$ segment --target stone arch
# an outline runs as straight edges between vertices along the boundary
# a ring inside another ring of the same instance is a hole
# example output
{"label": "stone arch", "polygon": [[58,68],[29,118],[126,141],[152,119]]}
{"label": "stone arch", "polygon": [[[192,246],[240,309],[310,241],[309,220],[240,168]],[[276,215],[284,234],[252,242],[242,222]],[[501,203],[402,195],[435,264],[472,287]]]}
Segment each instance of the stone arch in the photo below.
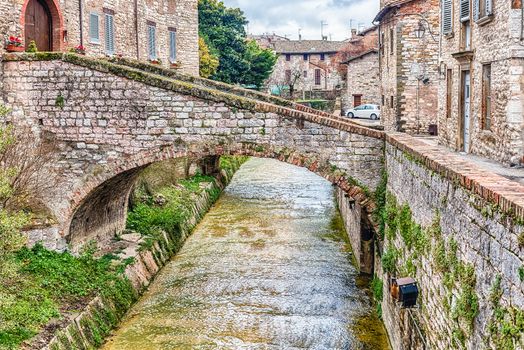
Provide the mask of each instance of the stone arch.
{"label": "stone arch", "polygon": [[122,158],[117,159],[107,165],[104,170],[90,176],[83,183],[82,188],[73,191],[74,195],[70,200],[69,218],[62,228],[63,235],[66,240],[74,249],[95,238],[101,242],[110,238],[115,233],[124,229],[130,192],[141,170],[154,163],[172,159],[187,157],[193,159],[200,159],[213,156],[228,155],[244,155],[265,158],[271,158],[309,169],[339,187],[350,196],[359,202],[365,211],[371,215],[373,210],[372,203],[362,189],[354,185],[343,176],[333,171],[328,162],[317,158],[313,155],[304,155],[292,150],[276,150],[253,144],[234,144],[227,147],[217,146],[213,148],[202,148],[198,151],[192,151],[190,147],[186,149],[180,149],[175,145],[147,150]]}
{"label": "stone arch", "polygon": [[[50,32],[51,38],[51,51],[62,51],[65,46],[64,40],[65,36],[64,22],[63,17],[58,0],[25,0],[22,9],[20,20],[22,31],[22,37],[26,39],[26,17],[27,11],[29,4],[33,1],[40,1],[48,9],[51,19],[51,28]],[[26,47],[30,43],[25,42]]]}

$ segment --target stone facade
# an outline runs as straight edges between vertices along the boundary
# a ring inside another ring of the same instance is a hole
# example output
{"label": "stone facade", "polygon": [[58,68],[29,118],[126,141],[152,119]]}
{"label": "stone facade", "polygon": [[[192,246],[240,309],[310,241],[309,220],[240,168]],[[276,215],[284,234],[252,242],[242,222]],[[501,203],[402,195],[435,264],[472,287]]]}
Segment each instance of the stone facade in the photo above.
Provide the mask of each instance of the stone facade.
{"label": "stone facade", "polygon": [[[13,109],[13,121],[29,123],[39,132],[51,133],[59,142],[59,158],[55,164],[61,179],[58,192],[45,195],[61,228],[59,234],[69,242],[73,241],[71,227],[77,232],[101,235],[113,232],[122,226],[123,212],[130,184],[142,167],[160,160],[191,156],[202,156],[227,153],[234,154],[251,154],[296,162],[300,155],[305,155],[310,168],[322,174],[338,169],[371,189],[378,184],[383,148],[382,133],[349,122],[310,114],[207,89],[194,85],[147,74],[138,74],[136,70],[73,55],[64,55],[64,60],[46,61],[5,61],[3,78],[7,105]],[[63,108],[55,102],[60,95],[64,101]],[[36,98],[22,98],[29,95]]]}
{"label": "stone facade", "polygon": [[[521,30],[522,19],[520,5],[513,1],[493,1],[492,15],[477,16],[472,2],[469,20],[471,31],[470,48],[465,47],[464,29],[466,24],[461,22],[457,11],[452,12],[450,33],[443,34],[441,56],[443,72],[439,88],[439,142],[461,152],[467,143],[466,151],[496,160],[508,164],[522,163],[524,154],[524,49],[522,45]],[[469,112],[470,116],[468,125],[469,135],[465,143],[465,129],[463,97],[463,80],[466,72],[470,72],[471,87]],[[490,66],[490,92],[483,92],[484,71]],[[460,7],[460,1],[452,1],[455,10]],[[491,101],[490,106],[486,105],[488,97]]]}
{"label": "stone facade", "polygon": [[[439,27],[439,0],[405,0],[392,3],[388,2],[384,3],[381,10],[375,19],[379,24],[379,36],[380,40],[379,53],[380,84],[381,94],[381,120],[386,131],[400,131],[418,134],[428,133],[429,125],[437,125],[437,95],[439,79],[438,69]],[[425,29],[425,35],[420,39],[415,36],[415,30],[422,25]]]}
{"label": "stone facade", "polygon": [[[438,151],[424,143],[402,135],[391,135],[387,137],[386,156],[386,166],[388,175],[387,196],[395,199],[398,208],[409,208],[409,214],[403,209],[397,212],[396,226],[396,230],[388,223],[382,257],[393,251],[398,252],[394,272],[385,273],[378,257],[376,271],[384,282],[383,316],[394,349],[521,349],[524,345],[522,330],[516,320],[524,314],[524,290],[521,273],[524,262],[521,238],[524,227],[521,215],[507,214],[514,212],[507,206],[511,202],[524,204],[524,199],[516,193],[523,190],[523,186],[468,164],[468,175],[459,175],[464,181],[454,182],[452,172],[464,169],[464,163],[458,157]],[[420,291],[419,308],[411,310],[402,309],[391,297],[388,288],[390,277],[406,277],[407,273],[417,280]],[[480,195],[496,189],[498,193],[498,204],[488,201]],[[409,222],[416,238],[411,241],[406,226]],[[510,329],[515,333],[513,337],[505,333]],[[417,231],[416,225],[420,225],[423,231]]]}
{"label": "stone facade", "polygon": [[355,102],[356,100],[360,100],[360,104],[375,104],[380,105],[380,86],[379,77],[378,50],[372,49],[357,56],[347,61],[347,81],[348,109],[356,107]]}
{"label": "stone facade", "polygon": [[[156,57],[166,67],[173,66],[189,74],[198,75],[199,69],[198,42],[198,17],[197,0],[138,0],[134,1],[116,0],[99,1],[95,0],[44,0],[51,14],[52,20],[53,51],[63,51],[82,45],[86,48],[86,54],[97,57],[109,55],[115,55],[149,61],[149,46],[148,25],[155,27]],[[24,38],[25,22],[25,13],[29,0],[3,0],[0,5],[0,32]],[[108,52],[106,46],[106,14],[113,15],[114,37],[114,52]],[[170,56],[170,32],[176,32],[176,60],[171,63]],[[94,23],[98,23],[98,39],[93,35]],[[0,44],[0,54],[4,49],[4,40]]]}
{"label": "stone facade", "polygon": [[279,55],[272,74],[269,78],[267,84],[272,91],[279,93],[284,89],[288,90],[291,80],[298,95],[303,91],[312,91],[317,90],[332,91],[337,87],[341,86],[343,82],[339,73],[338,68],[340,61],[336,59],[336,53],[344,46],[345,42],[338,42],[323,40],[310,40],[288,41],[281,40],[273,42],[274,51]]}

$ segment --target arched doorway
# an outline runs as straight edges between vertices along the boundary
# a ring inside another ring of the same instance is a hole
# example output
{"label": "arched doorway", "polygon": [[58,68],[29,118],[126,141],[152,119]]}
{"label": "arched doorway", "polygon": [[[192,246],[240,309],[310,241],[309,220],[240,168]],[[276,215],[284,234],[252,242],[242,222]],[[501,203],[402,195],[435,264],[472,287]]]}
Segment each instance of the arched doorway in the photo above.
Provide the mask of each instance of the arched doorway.
{"label": "arched doorway", "polygon": [[33,40],[35,41],[39,51],[62,51],[64,44],[65,34],[63,24],[63,20],[57,0],[25,0],[20,21],[24,32],[24,42],[26,46]]}
{"label": "arched doorway", "polygon": [[39,51],[53,51],[53,46],[52,34],[53,22],[51,12],[47,4],[42,0],[29,0],[25,14],[25,39],[26,47],[33,40],[35,41]]}

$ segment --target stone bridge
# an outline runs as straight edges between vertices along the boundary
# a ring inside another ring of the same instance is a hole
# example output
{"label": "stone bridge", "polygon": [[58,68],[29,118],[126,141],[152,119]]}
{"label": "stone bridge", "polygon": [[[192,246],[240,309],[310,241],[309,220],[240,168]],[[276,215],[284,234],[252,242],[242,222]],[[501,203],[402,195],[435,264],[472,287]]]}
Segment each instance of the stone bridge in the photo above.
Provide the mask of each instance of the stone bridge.
{"label": "stone bridge", "polygon": [[13,110],[13,123],[29,125],[42,140],[51,137],[57,143],[56,160],[52,171],[59,174],[53,193],[46,193],[46,202],[58,223],[52,231],[59,246],[67,243],[77,247],[89,240],[107,238],[124,228],[129,194],[139,172],[151,163],[180,157],[203,158],[225,154],[241,154],[276,158],[306,167],[334,182],[366,203],[365,196],[377,186],[383,169],[384,135],[381,131],[365,128],[350,121],[258,93],[202,79],[185,76],[138,63],[100,61],[70,54],[34,54],[4,56],[2,85],[7,103]]}

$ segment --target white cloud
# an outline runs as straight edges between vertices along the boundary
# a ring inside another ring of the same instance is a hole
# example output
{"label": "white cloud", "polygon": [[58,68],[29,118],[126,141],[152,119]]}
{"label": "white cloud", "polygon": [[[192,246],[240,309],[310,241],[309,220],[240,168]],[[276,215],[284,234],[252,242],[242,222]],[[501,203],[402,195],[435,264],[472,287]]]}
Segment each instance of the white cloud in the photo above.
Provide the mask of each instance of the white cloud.
{"label": "white cloud", "polygon": [[320,23],[323,19],[329,24],[324,31],[324,35],[331,36],[332,40],[342,40],[348,38],[350,31],[350,20],[353,20],[353,28],[361,23],[368,27],[379,9],[379,0],[222,0],[227,7],[238,7],[243,10],[250,23],[249,30],[250,34],[274,33],[294,39],[298,39],[298,29],[301,28],[303,39],[321,39]]}

